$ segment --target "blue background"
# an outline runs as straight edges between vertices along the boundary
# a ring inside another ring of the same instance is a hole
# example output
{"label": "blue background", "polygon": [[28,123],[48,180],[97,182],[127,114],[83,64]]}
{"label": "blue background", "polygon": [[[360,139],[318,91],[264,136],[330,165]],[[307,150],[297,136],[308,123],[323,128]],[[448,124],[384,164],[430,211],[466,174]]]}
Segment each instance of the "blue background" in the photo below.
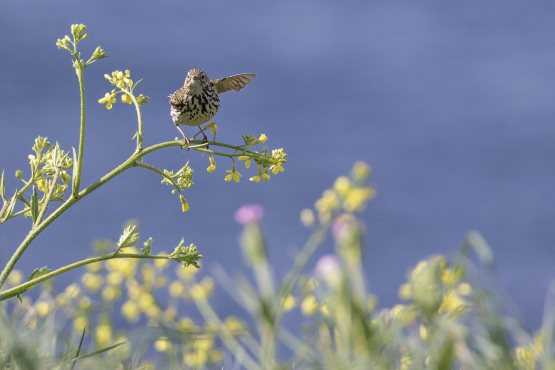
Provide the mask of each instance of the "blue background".
{"label": "blue background", "polygon": [[[56,40],[70,33],[70,24],[85,23],[91,36],[79,45],[86,59],[99,44],[111,57],[88,67],[85,76],[87,100],[87,136],[82,186],[90,184],[126,159],[134,151],[135,109],[118,101],[110,112],[96,101],[112,88],[102,75],[117,69],[130,69],[133,80],[144,79],[137,91],[151,97],[143,109],[145,146],[170,140],[179,135],[169,116],[168,95],[181,86],[189,68],[203,69],[212,79],[249,71],[259,75],[246,89],[221,95],[222,105],[214,120],[219,126],[218,141],[241,144],[241,134],[267,135],[269,148],[284,148],[289,155],[284,172],[261,185],[246,180],[256,172],[237,166],[244,178],[239,184],[222,181],[231,163],[217,158],[217,171],[207,174],[208,157],[174,147],[146,156],[145,163],[177,170],[188,160],[195,171],[195,186],[185,192],[192,209],[182,214],[178,199],[156,174],[140,169],[131,169],[74,205],[35,240],[16,267],[28,274],[37,266],[58,267],[91,255],[90,242],[99,237],[118,239],[124,222],[132,217],[141,221],[141,241],[153,236],[153,251],[172,251],[182,237],[198,245],[206,268],[218,262],[231,272],[243,267],[237,240],[240,228],[233,220],[233,212],[246,202],[264,205],[275,275],[282,277],[290,266],[295,249],[302,246],[309,233],[298,221],[301,208],[311,207],[322,191],[360,159],[372,165],[378,195],[362,216],[368,227],[366,267],[369,286],[386,307],[398,302],[397,289],[411,266],[434,253],[453,254],[467,230],[478,229],[494,249],[501,283],[526,316],[533,329],[539,327],[548,283],[554,277],[555,165],[555,71],[555,2],[447,1],[400,2],[332,1],[231,2],[147,1],[43,2],[2,2],[0,8],[0,168],[7,170],[9,195],[22,184],[12,176],[17,168],[29,176],[28,155],[36,135],[46,136],[67,150],[78,146],[79,122],[79,88],[68,53],[55,47]],[[26,234],[31,222],[19,217],[0,227],[0,259],[2,266]],[[214,298],[221,311],[241,312],[224,293]],[[78,278],[80,270],[59,279],[68,282]],[[318,253],[332,252],[333,246],[328,242]]]}

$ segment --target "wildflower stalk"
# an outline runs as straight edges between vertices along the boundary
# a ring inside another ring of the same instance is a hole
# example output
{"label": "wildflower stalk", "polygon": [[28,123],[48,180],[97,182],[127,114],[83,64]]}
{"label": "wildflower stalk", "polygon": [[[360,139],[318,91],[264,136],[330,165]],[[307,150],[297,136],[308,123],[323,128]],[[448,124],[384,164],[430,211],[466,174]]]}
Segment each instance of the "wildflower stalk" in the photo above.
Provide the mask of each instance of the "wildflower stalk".
{"label": "wildflower stalk", "polygon": [[137,151],[139,151],[143,149],[143,141],[142,116],[140,108],[140,106],[137,101],[134,95],[130,93],[127,91],[123,90],[123,92],[131,98],[135,106],[137,114],[138,120],[137,142]]}
{"label": "wildflower stalk", "polygon": [[39,215],[38,216],[34,226],[32,227],[37,227],[41,222],[44,215],[47,209],[52,195],[56,186],[58,178],[60,173],[60,169],[56,168],[53,178],[52,185],[46,198],[44,202],[43,207]]}
{"label": "wildflower stalk", "polygon": [[77,50],[77,43],[75,43],[74,50],[76,58],[76,70],[79,82],[80,88],[81,114],[80,136],[76,169],[76,173],[73,176],[72,191],[73,197],[77,198],[79,193],[83,159],[84,148],[85,134],[85,97],[83,76],[84,66],[82,66],[81,61],[78,55]]}
{"label": "wildflower stalk", "polygon": [[[182,141],[168,141],[148,147],[136,152],[120,165],[86,188],[77,193],[77,196],[71,197],[46,218],[42,223],[38,224],[32,229],[19,246],[8,262],[0,275],[0,288],[3,286],[8,276],[31,242],[48,226],[75,203],[124,171],[135,166],[146,167],[139,163],[142,157],[154,151],[173,146],[182,147]],[[242,151],[242,146],[234,146],[227,144],[216,142],[210,142],[210,145],[224,147],[234,149],[237,151]],[[202,151],[208,151],[199,145],[196,146],[191,146],[190,149]],[[202,144],[202,140],[189,140],[194,144]]]}
{"label": "wildflower stalk", "polygon": [[63,273],[88,264],[111,259],[127,258],[144,259],[173,259],[174,257],[167,255],[148,255],[124,253],[111,253],[106,255],[91,258],[76,262],[48,273],[7,290],[0,292],[0,301],[2,301],[23,293],[37,284],[52,278]]}
{"label": "wildflower stalk", "polygon": [[[243,346],[235,340],[233,336],[226,328],[224,324],[204,297],[193,296],[192,298],[199,311],[207,323],[216,323],[216,327],[220,328],[221,334],[220,338],[222,339],[223,344],[227,347],[229,351],[233,353],[236,358],[241,360],[241,365],[250,370],[259,370],[260,368],[256,362],[245,350]],[[193,287],[190,281],[185,281],[186,285],[189,290]]]}

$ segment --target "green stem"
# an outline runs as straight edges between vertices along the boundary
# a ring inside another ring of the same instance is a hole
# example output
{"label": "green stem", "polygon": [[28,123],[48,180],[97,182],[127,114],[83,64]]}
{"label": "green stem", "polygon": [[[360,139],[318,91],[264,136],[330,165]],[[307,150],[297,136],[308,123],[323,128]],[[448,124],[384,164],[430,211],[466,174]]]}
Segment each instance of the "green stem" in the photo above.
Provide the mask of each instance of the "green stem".
{"label": "green stem", "polygon": [[27,291],[35,285],[63,273],[81,266],[109,259],[125,258],[146,259],[173,259],[168,255],[147,255],[135,254],[117,253],[119,254],[109,253],[111,254],[91,258],[74,263],[43,275],[0,293],[0,301],[4,300]]}
{"label": "green stem", "polygon": [[84,148],[85,132],[85,97],[83,75],[83,68],[80,59],[77,55],[76,59],[80,65],[76,70],[79,82],[80,87],[81,107],[81,120],[80,137],[78,153],[77,173],[73,175],[72,193],[74,198],[78,198],[82,168]]}
{"label": "green stem", "polygon": [[[182,146],[182,141],[170,141],[153,145],[135,153],[119,166],[77,194],[66,201],[52,213],[37,227],[31,230],[16,250],[8,262],[0,275],[0,288],[3,286],[8,276],[31,242],[47,227],[56,219],[75,203],[79,200],[92,192],[122,172],[136,165],[136,162],[145,155],[164,148],[174,146]],[[211,141],[211,145],[227,147],[238,150],[240,150],[239,147],[235,147],[230,145]],[[198,144],[202,144],[202,140],[191,140],[192,143]]]}
{"label": "green stem", "polygon": [[[238,360],[242,360],[242,364],[246,369],[253,370],[257,370],[261,368],[256,362],[246,351],[242,345],[238,343],[232,335],[204,297],[191,296],[199,311],[207,323],[216,323],[216,327],[220,329],[220,338],[229,351],[233,353]],[[192,287],[191,281],[186,281],[186,286],[190,291]]]}
{"label": "green stem", "polygon": [[133,95],[128,93],[131,97],[135,106],[137,114],[138,120],[137,144],[137,150],[139,151],[143,149],[143,138],[142,121],[142,117],[140,107],[138,103]]}
{"label": "green stem", "polygon": [[5,200],[4,199],[2,208],[0,210],[0,223],[2,223],[6,220],[2,220],[2,216],[4,212],[8,206],[10,202],[9,200]]}
{"label": "green stem", "polygon": [[172,178],[162,171],[155,167],[142,163],[136,162],[134,165],[137,167],[141,167],[155,172],[161,175],[165,178],[169,180],[176,188],[180,193],[182,193],[181,192],[178,186]]}
{"label": "green stem", "polygon": [[52,195],[56,186],[60,172],[60,168],[56,168],[53,178],[52,185],[43,204],[43,207],[38,217],[37,218],[35,225],[32,227],[37,227],[41,222],[44,215],[47,209]]}

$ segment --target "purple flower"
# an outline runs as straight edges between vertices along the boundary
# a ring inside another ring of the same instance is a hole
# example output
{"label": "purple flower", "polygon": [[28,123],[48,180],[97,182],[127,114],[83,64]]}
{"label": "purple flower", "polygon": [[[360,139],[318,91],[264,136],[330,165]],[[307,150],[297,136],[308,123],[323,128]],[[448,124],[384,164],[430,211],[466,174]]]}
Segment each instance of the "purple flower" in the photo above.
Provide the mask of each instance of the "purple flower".
{"label": "purple flower", "polygon": [[321,257],[316,264],[315,269],[315,275],[321,280],[326,282],[334,275],[341,270],[341,266],[339,260],[335,255],[331,254],[326,254]]}
{"label": "purple flower", "polygon": [[238,224],[244,225],[251,222],[258,222],[262,220],[264,215],[264,211],[262,205],[252,204],[246,204],[240,208],[236,211],[234,216],[235,220]]}
{"label": "purple flower", "polygon": [[345,235],[345,231],[349,229],[351,226],[355,225],[357,221],[355,217],[352,214],[344,213],[337,217],[334,221],[331,228],[331,232],[333,239],[337,242],[341,240]]}

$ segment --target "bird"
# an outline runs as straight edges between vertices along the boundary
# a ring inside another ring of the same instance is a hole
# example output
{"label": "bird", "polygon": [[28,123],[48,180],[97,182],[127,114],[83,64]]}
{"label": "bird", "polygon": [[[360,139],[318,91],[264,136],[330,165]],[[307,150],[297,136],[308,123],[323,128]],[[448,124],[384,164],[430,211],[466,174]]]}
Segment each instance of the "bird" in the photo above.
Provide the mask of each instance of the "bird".
{"label": "bird", "polygon": [[239,91],[252,81],[251,80],[257,75],[252,73],[247,73],[230,76],[220,79],[210,80],[207,76],[205,72],[199,69],[192,69],[188,72],[183,86],[176,91],[170,96],[171,116],[174,123],[183,136],[185,143],[189,146],[189,140],[178,125],[198,126],[204,136],[203,143],[209,142],[206,135],[200,126],[214,117],[218,110],[220,105],[219,94],[233,90]]}

